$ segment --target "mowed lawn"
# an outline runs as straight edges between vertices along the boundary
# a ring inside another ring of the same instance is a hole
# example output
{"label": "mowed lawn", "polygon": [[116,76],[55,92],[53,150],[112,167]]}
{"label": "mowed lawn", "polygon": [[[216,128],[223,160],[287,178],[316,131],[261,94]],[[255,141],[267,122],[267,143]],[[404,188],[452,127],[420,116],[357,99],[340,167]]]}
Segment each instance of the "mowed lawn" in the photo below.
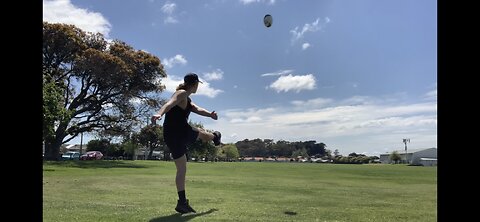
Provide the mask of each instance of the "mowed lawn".
{"label": "mowed lawn", "polygon": [[199,213],[188,216],[181,216],[174,211],[177,199],[175,184],[175,166],[172,161],[83,161],[43,162],[43,221],[237,221],[403,221],[437,221],[437,168],[400,165],[352,165],[305,163],[250,163],[246,162],[236,163],[201,163],[189,162],[187,166],[187,179],[186,192],[192,206]]}

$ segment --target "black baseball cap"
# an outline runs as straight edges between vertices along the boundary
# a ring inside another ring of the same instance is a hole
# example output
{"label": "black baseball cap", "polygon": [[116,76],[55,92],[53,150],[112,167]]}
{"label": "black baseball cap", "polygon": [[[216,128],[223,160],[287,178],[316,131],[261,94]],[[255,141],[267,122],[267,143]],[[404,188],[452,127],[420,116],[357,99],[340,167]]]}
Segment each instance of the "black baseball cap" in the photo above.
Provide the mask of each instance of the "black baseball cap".
{"label": "black baseball cap", "polygon": [[204,83],[200,81],[197,74],[193,73],[189,73],[185,75],[184,79],[184,83],[188,85],[193,84],[197,82]]}

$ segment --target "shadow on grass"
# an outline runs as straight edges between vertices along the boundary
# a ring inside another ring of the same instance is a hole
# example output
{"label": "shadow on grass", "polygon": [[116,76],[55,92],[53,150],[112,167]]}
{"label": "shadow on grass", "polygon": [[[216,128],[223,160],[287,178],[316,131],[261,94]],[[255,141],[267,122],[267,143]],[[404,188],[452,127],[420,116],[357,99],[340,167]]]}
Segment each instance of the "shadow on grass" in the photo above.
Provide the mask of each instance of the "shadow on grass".
{"label": "shadow on grass", "polygon": [[[69,160],[65,161],[44,161],[43,164],[45,166],[61,166],[66,167],[87,168],[145,168],[147,167],[142,165],[131,163],[129,162],[131,161],[119,161],[111,160],[113,161],[107,160],[82,160],[84,161],[76,160]],[[43,170],[47,170],[49,169],[45,169]]]}
{"label": "shadow on grass", "polygon": [[297,215],[297,213],[292,211],[285,211],[284,214],[294,216],[292,215]]}
{"label": "shadow on grass", "polygon": [[166,221],[179,222],[188,221],[196,217],[197,217],[212,213],[216,211],[218,211],[218,209],[211,209],[207,211],[199,213],[182,216],[181,214],[177,213],[167,216],[159,217],[152,219],[148,222],[162,222]]}

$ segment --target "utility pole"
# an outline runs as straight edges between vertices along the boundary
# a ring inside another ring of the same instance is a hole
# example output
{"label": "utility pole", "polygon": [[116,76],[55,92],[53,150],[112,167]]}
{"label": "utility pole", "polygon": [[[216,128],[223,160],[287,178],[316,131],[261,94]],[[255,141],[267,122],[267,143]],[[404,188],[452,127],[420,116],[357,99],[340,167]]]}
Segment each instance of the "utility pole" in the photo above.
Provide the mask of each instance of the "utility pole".
{"label": "utility pole", "polygon": [[82,155],[82,151],[83,139],[83,132],[81,132],[81,138],[80,151],[80,155]]}
{"label": "utility pole", "polygon": [[403,142],[405,145],[405,159],[407,164],[408,164],[408,160],[407,147],[407,143],[411,142],[410,141],[410,140],[409,138],[405,138],[404,137]]}

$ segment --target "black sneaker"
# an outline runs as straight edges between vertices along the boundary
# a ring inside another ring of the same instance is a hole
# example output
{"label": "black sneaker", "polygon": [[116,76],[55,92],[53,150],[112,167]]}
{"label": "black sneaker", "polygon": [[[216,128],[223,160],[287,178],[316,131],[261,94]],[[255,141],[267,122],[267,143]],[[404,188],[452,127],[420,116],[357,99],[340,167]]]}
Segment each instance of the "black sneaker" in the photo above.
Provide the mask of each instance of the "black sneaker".
{"label": "black sneaker", "polygon": [[189,213],[190,211],[187,206],[186,202],[181,202],[179,199],[177,202],[177,207],[176,205],[175,210],[181,214]]}
{"label": "black sneaker", "polygon": [[196,212],[189,204],[188,198],[186,201],[186,205],[190,212],[196,213]]}
{"label": "black sneaker", "polygon": [[213,133],[214,135],[213,141],[215,145],[216,146],[220,145],[221,141],[221,133],[217,131],[216,131]]}
{"label": "black sneaker", "polygon": [[196,213],[196,212],[189,204],[187,199],[186,202],[182,202],[179,200],[178,199],[177,205],[175,209],[178,212],[182,214],[189,213],[191,212]]}

